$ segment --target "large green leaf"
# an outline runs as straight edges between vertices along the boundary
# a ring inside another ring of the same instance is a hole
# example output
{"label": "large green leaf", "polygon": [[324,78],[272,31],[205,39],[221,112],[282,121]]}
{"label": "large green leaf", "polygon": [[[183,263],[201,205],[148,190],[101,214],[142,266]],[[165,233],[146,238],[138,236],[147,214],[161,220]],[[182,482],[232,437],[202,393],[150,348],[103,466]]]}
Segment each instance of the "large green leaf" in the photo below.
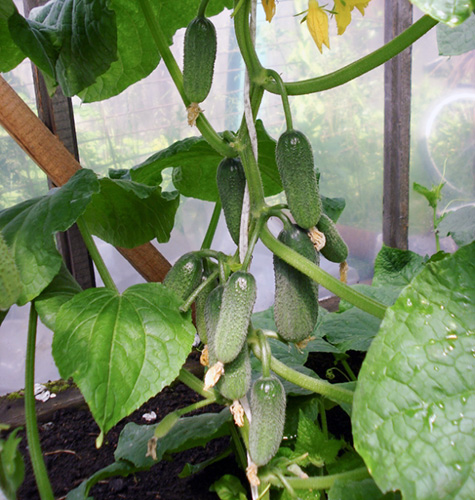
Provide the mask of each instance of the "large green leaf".
{"label": "large green leaf", "polygon": [[[229,409],[225,408],[219,413],[208,413],[187,417],[182,417],[178,421],[166,435],[158,440],[156,449],[157,461],[161,460],[166,454],[175,453],[199,446],[204,446],[211,440],[227,435],[230,431],[229,427],[232,417]],[[152,465],[156,462],[150,457],[146,456],[148,441],[153,437],[156,425],[138,425],[134,423],[128,423],[121,432],[118,444],[114,455],[116,460],[125,460],[132,463],[137,467],[147,467]]]}
{"label": "large green leaf", "polygon": [[176,194],[165,198],[161,194],[160,188],[142,185],[132,181],[103,178],[100,182],[100,193],[93,197],[92,201],[84,215],[90,231],[102,239],[115,246],[132,248],[145,243],[155,238],[160,242],[168,242],[174,223],[175,214],[179,204],[179,198]]}
{"label": "large green leaf", "polygon": [[6,494],[6,500],[15,500],[17,497],[16,493],[23,481],[25,473],[25,467],[22,455],[18,447],[22,437],[16,437],[21,428],[17,428],[11,432],[6,440],[0,439],[0,492]]}
{"label": "large green leaf", "polygon": [[216,493],[220,500],[246,500],[248,497],[247,492],[239,478],[230,474],[226,474],[216,481],[211,485],[210,490],[211,491]]}
{"label": "large green leaf", "polygon": [[75,296],[61,307],[56,319],[53,343],[53,355],[62,378],[73,377],[80,388],[101,431],[105,433],[121,419],[129,414],[176,378],[191,349],[195,331],[191,321],[191,315],[181,315],[178,310],[180,303],[173,293],[157,282],[132,286],[122,294],[103,288],[89,289]]}
{"label": "large green leaf", "polygon": [[18,299],[22,290],[22,286],[19,273],[11,251],[0,232],[0,310],[8,310]]}
{"label": "large green leaf", "polygon": [[17,303],[22,306],[34,298],[49,284],[59,271],[62,262],[62,258],[56,248],[54,237],[55,232],[67,230],[84,212],[94,193],[99,192],[99,183],[94,173],[90,170],[81,169],[62,187],[52,191],[47,195],[29,200],[0,212],[0,226],[6,242],[11,249],[17,266],[19,270],[23,289]]}
{"label": "large green leaf", "polygon": [[429,263],[403,291],[394,305],[387,311],[379,332],[369,350],[361,370],[354,398],[352,419],[355,444],[381,491],[400,489],[405,499],[432,500],[470,500],[475,490],[475,370],[474,358],[475,340],[475,242],[443,260]]}
{"label": "large green leaf", "polygon": [[64,93],[70,96],[74,95],[95,82],[98,76],[105,72],[117,58],[117,31],[114,12],[108,8],[109,0],[56,0],[31,11],[29,20],[16,13],[8,20],[11,36],[21,50],[41,69],[60,84]]}
{"label": "large green leaf", "polygon": [[458,245],[461,246],[468,244],[475,240],[475,206],[467,206],[448,213],[447,213],[439,224],[437,229],[441,236],[451,236]]}
{"label": "large green leaf", "polygon": [[440,23],[437,27],[437,41],[439,53],[441,55],[447,56],[460,55],[475,49],[475,15],[471,15],[461,26],[451,27]]}
{"label": "large green leaf", "polygon": [[[107,72],[100,76],[93,85],[84,90],[80,95],[85,102],[91,102],[105,99],[118,94],[132,84],[148,76],[158,65],[160,58],[148,25],[138,1],[122,0],[109,0],[108,5],[115,12],[117,28],[117,61],[113,62]],[[167,0],[156,0],[150,3],[166,38],[171,46],[173,36],[178,29],[185,27],[196,15],[201,0],[175,0],[171,2]],[[216,15],[225,8],[232,8],[233,0],[211,0],[206,11],[208,16]]]}
{"label": "large green leaf", "polygon": [[9,18],[16,13],[16,9],[12,0],[3,0],[0,4],[0,45],[1,49],[0,66],[0,72],[8,72],[17,66],[26,57],[13,40],[9,31],[8,22]]}
{"label": "large green leaf", "polygon": [[454,26],[461,23],[470,16],[475,7],[475,0],[411,0],[411,2],[427,14],[436,19],[450,26]]}
{"label": "large green leaf", "polygon": [[54,331],[56,318],[60,308],[63,304],[83,290],[62,262],[61,269],[52,281],[39,295],[35,300],[34,304],[38,314],[43,324]]}

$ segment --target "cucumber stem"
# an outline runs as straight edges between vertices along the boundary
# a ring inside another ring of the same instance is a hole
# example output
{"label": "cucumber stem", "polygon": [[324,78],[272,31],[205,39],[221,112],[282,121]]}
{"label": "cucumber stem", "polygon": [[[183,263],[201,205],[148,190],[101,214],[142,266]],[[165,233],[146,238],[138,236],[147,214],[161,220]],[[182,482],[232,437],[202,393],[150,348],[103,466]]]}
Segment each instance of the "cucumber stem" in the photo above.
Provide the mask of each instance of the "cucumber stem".
{"label": "cucumber stem", "polygon": [[[169,48],[167,40],[163,32],[151,6],[150,0],[139,0],[139,3],[156,46],[183,101],[186,107],[191,104],[184,91],[183,82],[183,76],[174,57]],[[236,151],[218,135],[201,112],[196,121],[196,125],[205,139],[217,152],[224,156],[233,157],[237,156]]]}
{"label": "cucumber stem", "polygon": [[195,300],[202,290],[212,281],[218,277],[220,271],[214,271],[203,281],[200,284],[189,296],[185,302],[179,307],[180,311],[184,313],[188,311]]}
{"label": "cucumber stem", "polygon": [[99,252],[86,223],[85,219],[81,215],[76,222],[88,251],[93,261],[106,288],[114,291],[118,293],[118,290],[100,253]]}
{"label": "cucumber stem", "polygon": [[[321,395],[339,403],[344,403],[351,404],[353,400],[353,392],[349,390],[330,383],[324,380],[308,376],[297,371],[289,367],[272,356],[270,357],[270,368],[278,375],[290,382],[301,387]],[[262,351],[258,343],[252,341],[251,346],[256,357],[262,361],[263,357]]]}
{"label": "cucumber stem", "polygon": [[[349,471],[331,475],[316,477],[311,477],[307,479],[303,479],[299,478],[286,476],[285,478],[288,484],[293,488],[297,490],[303,489],[308,490],[319,490],[331,488],[336,480],[351,481],[357,481],[371,477],[366,467],[362,467]],[[269,473],[269,477],[264,478],[274,485],[282,488],[283,486],[278,477]]]}
{"label": "cucumber stem", "polygon": [[222,207],[221,200],[220,202],[219,198],[215,205],[208,227],[207,231],[204,238],[201,246],[201,250],[210,249],[213,239],[215,235],[220,216]]}
{"label": "cucumber stem", "polygon": [[40,442],[35,407],[34,384],[37,323],[37,313],[33,302],[30,307],[25,368],[25,394],[24,399],[27,440],[28,444],[30,457],[38,490],[41,500],[54,500],[54,496],[43,457]]}
{"label": "cucumber stem", "polygon": [[[392,40],[375,51],[334,72],[315,78],[293,82],[284,83],[287,91],[288,95],[301,95],[319,92],[340,86],[370,71],[383,64],[407,48],[424,35],[439,22],[427,15],[425,15],[399,35]],[[277,83],[267,82],[261,82],[265,90],[279,95],[280,93]],[[257,58],[257,55],[251,56]]]}
{"label": "cucumber stem", "polygon": [[214,391],[207,391],[203,390],[203,382],[192,374],[187,369],[182,367],[178,376],[177,379],[184,384],[199,394],[207,400],[209,400],[212,402],[216,401],[216,397]]}
{"label": "cucumber stem", "polygon": [[284,84],[280,75],[274,70],[268,69],[267,72],[270,77],[275,81],[278,87],[281,96],[284,112],[286,123],[287,131],[293,130],[293,126],[291,113],[289,101],[287,92]]}
{"label": "cucumber stem", "polygon": [[201,0],[201,2],[198,10],[197,17],[205,17],[205,13],[209,0]]}
{"label": "cucumber stem", "polygon": [[273,236],[265,224],[260,235],[262,242],[277,256],[301,272],[340,297],[366,312],[381,319],[384,317],[387,306],[359,292],[335,278],[315,264],[288,247]]}

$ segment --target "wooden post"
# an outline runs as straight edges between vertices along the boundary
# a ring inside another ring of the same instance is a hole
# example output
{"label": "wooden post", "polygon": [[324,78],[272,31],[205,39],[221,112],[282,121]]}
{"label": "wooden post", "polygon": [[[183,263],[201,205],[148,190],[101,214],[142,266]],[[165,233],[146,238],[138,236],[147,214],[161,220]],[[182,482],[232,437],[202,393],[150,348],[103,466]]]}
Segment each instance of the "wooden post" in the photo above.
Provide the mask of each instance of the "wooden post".
{"label": "wooden post", "polygon": [[[411,69],[412,53],[410,47],[385,64],[384,80],[385,84],[385,95],[384,154],[383,220],[383,243],[389,246],[402,249],[408,249],[409,195],[410,120],[411,114]],[[385,44],[412,24],[412,17],[413,9],[408,0],[385,0]]]}

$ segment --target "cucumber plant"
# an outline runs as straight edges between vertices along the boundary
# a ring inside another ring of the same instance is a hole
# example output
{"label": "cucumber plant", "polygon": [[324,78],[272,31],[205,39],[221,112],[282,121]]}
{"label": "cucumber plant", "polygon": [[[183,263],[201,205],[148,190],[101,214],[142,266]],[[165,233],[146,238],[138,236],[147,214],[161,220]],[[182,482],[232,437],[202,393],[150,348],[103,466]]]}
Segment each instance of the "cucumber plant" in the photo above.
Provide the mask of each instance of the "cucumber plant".
{"label": "cucumber plant", "polygon": [[[404,50],[441,21],[453,24],[473,15],[474,1],[414,1],[438,20],[426,15],[391,42],[339,71],[299,82],[284,82],[276,71],[264,66],[253,45],[251,0],[207,0],[171,3],[138,0],[134,11],[117,2],[73,2],[71,19],[63,13],[63,0],[53,0],[26,22],[8,1],[0,17],[0,38],[5,45],[0,70],[11,69],[27,55],[44,72],[51,87],[59,84],[67,95],[79,94],[88,99],[109,97],[145,76],[144,72],[162,59],[201,137],[179,141],[132,170],[101,178],[83,168],[48,196],[36,198],[0,212],[1,282],[4,292],[0,308],[31,303],[26,362],[25,412],[29,449],[41,499],[52,500],[53,494],[42,457],[34,410],[33,383],[37,316],[54,331],[53,354],[62,377],[75,379],[99,427],[97,447],[114,425],[178,378],[203,398],[170,414],[156,425],[123,430],[115,455],[116,463],[91,477],[67,496],[72,499],[89,499],[91,486],[102,477],[148,469],[166,455],[229,433],[239,465],[246,471],[251,499],[319,498],[368,499],[402,497],[413,500],[453,499],[468,500],[473,496],[474,437],[473,325],[475,245],[459,228],[452,229],[463,244],[455,254],[425,258],[411,252],[383,247],[376,260],[373,285],[349,286],[321,269],[320,258],[344,264],[352,253],[339,234],[331,202],[321,194],[309,132],[294,130],[289,95],[302,96],[348,83]],[[177,261],[162,282],[135,284],[120,294],[91,235],[123,248],[136,248],[156,238],[159,244],[168,241],[181,194],[216,202],[204,240]],[[226,8],[232,9],[232,21],[239,50],[246,66],[245,111],[239,130],[217,132],[198,106],[211,92],[217,48],[216,31],[210,17]],[[66,269],[54,244],[54,235],[69,228],[76,221],[105,286],[83,291]],[[320,50],[329,43],[325,26],[329,15],[335,16],[339,32],[344,31],[354,8],[363,13],[370,1],[335,1],[332,9],[310,0],[305,20]],[[254,312],[258,290],[251,263],[259,239],[274,254],[275,298],[273,310]],[[285,117],[285,131],[275,142],[256,118],[265,92],[279,94]],[[221,210],[236,248],[230,255],[212,248]],[[194,375],[184,366],[198,332],[204,376]],[[318,286],[324,287],[342,299],[338,312],[327,313],[318,304]],[[186,28],[182,72],[169,46],[177,28]],[[350,417],[345,441],[333,431],[331,416],[335,407]],[[327,376],[304,365],[311,352],[333,360]],[[218,414],[185,415],[216,402],[233,411],[235,425],[227,409]],[[162,192],[162,169],[173,167],[174,192]],[[354,351],[368,352],[359,374],[355,373]],[[262,2],[269,22],[277,9],[273,0]],[[271,231],[270,218],[284,226],[278,236]],[[346,382],[331,383],[331,374],[343,372]],[[16,475],[7,495],[14,496],[21,473]],[[143,61],[127,46],[143,47]],[[274,203],[272,196],[281,192],[287,203]],[[0,465],[6,463],[4,446],[0,451]],[[201,175],[211,182],[203,187]]]}

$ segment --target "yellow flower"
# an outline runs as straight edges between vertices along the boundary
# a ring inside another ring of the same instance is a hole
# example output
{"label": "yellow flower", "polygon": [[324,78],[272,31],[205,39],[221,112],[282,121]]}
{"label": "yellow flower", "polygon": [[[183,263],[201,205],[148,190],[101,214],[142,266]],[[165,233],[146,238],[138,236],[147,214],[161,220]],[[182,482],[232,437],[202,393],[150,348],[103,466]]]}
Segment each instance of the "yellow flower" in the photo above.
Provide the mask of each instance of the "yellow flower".
{"label": "yellow flower", "polygon": [[262,0],[262,4],[265,11],[266,16],[266,20],[270,23],[275,14],[276,10],[275,0]]}
{"label": "yellow flower", "polygon": [[335,0],[333,11],[335,12],[335,18],[337,25],[338,35],[342,35],[351,21],[351,11],[354,7],[351,6],[349,0]]}
{"label": "yellow flower", "polygon": [[309,7],[307,17],[307,26],[320,52],[322,53],[322,47],[324,43],[330,49],[329,34],[329,29],[328,14],[321,8],[316,0],[309,0]]}

